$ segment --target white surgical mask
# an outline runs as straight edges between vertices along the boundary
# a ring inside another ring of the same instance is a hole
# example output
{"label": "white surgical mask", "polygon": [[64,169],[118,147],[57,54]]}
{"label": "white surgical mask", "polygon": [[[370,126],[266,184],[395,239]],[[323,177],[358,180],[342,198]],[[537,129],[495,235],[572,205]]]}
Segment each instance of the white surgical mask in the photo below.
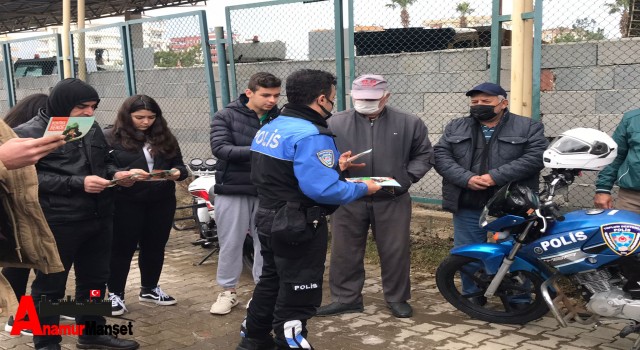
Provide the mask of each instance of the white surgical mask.
{"label": "white surgical mask", "polygon": [[365,115],[370,115],[375,113],[379,110],[379,106],[380,100],[366,101],[368,100],[354,100],[354,109],[359,113]]}

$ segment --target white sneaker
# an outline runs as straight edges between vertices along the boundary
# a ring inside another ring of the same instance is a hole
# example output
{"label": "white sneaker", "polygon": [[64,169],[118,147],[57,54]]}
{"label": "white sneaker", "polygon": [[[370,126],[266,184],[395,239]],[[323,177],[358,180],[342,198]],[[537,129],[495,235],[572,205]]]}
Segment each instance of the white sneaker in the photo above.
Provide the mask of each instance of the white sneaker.
{"label": "white sneaker", "polygon": [[236,292],[225,291],[220,293],[218,297],[216,302],[211,306],[210,313],[215,314],[222,315],[230,313],[233,307],[239,304]]}
{"label": "white sneaker", "polygon": [[112,305],[112,316],[118,316],[122,315],[127,311],[128,311],[123,300],[117,295],[113,293],[109,293],[109,300],[111,301]]}

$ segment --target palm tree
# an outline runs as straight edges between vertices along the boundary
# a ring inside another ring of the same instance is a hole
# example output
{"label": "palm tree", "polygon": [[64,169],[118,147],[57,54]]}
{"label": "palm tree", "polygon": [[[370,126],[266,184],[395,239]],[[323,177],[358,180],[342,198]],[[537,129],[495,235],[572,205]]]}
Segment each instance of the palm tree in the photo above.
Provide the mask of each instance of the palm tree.
{"label": "palm tree", "polygon": [[468,2],[461,2],[463,3],[458,3],[456,6],[456,11],[460,13],[460,20],[459,24],[460,28],[464,28],[467,27],[467,19],[466,15],[472,14],[475,10],[475,9],[470,8],[470,3]]}
{"label": "palm tree", "polygon": [[609,8],[609,14],[614,14],[620,12],[621,16],[619,27],[620,32],[623,38],[629,37],[630,15],[629,11],[633,0],[616,0],[612,3],[608,3],[604,5]]}
{"label": "palm tree", "polygon": [[401,23],[404,28],[408,28],[410,24],[410,17],[407,8],[410,4],[411,5],[417,1],[418,0],[391,0],[391,3],[386,5],[386,7],[391,7],[389,8],[395,9],[398,5],[401,9]]}

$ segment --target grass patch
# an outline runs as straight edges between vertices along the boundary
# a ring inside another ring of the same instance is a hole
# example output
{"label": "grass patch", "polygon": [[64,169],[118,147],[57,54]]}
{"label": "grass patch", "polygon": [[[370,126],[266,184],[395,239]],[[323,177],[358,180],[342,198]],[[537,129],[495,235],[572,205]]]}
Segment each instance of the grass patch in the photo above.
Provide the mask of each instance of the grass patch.
{"label": "grass patch", "polygon": [[[411,255],[411,270],[429,273],[435,273],[438,266],[448,255],[453,246],[453,240],[434,238],[423,238],[416,240],[412,238],[411,247],[410,251]],[[380,265],[380,260],[375,242],[372,235],[370,233],[367,240],[364,260],[366,264]],[[329,238],[328,250],[331,251],[331,232]]]}
{"label": "grass patch", "polygon": [[[412,270],[431,273],[434,273],[438,266],[448,255],[453,246],[453,241],[436,238],[426,238],[419,241],[412,241],[411,246],[411,266]],[[365,263],[380,265],[380,260],[375,242],[371,234],[367,240],[365,259]]]}

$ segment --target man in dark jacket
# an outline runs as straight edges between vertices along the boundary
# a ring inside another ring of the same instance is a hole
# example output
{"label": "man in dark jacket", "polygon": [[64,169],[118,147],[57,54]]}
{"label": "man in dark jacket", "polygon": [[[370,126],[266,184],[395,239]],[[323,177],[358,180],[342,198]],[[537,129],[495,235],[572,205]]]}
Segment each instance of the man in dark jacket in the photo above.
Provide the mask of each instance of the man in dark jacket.
{"label": "man in dark jacket", "polygon": [[[114,167],[106,162],[108,151],[104,136],[98,124],[94,122],[91,128],[83,138],[68,143],[39,160],[36,164],[39,186],[39,200],[56,242],[65,272],[46,274],[38,271],[32,286],[31,294],[35,301],[45,297],[49,300],[63,299],[68,274],[73,263],[76,280],[75,299],[79,301],[91,300],[90,290],[98,290],[100,296],[105,296],[105,286],[108,278],[113,217],[113,200],[111,191],[106,189],[110,184],[109,177],[121,178],[131,175],[128,171],[116,172]],[[77,79],[65,79],[56,84],[49,95],[46,109],[26,123],[14,129],[20,137],[39,137],[43,135],[51,116],[91,117],[100,100],[95,88]],[[83,335],[78,337],[77,346],[81,348],[124,349],[136,349],[139,345],[134,341],[115,338],[109,335]],[[35,349],[60,349],[61,336],[57,335],[35,335],[34,339]],[[105,324],[104,317],[96,315],[75,315],[77,324]],[[59,315],[39,315],[41,325],[59,325]]]}
{"label": "man in dark jacket", "polygon": [[230,313],[232,308],[239,303],[235,289],[242,271],[242,249],[247,232],[251,232],[254,244],[254,255],[253,278],[257,284],[262,268],[262,257],[260,253],[260,244],[253,219],[258,206],[257,190],[250,180],[251,165],[250,160],[250,146],[254,137],[263,124],[278,116],[277,104],[281,90],[281,80],[270,73],[258,72],[251,77],[246,92],[226,107],[215,114],[211,127],[210,141],[213,155],[217,158],[214,206],[215,219],[220,247],[217,272],[217,284],[224,289],[210,309],[211,314],[223,315]]}
{"label": "man in dark jacket", "polygon": [[411,317],[413,308],[407,302],[410,298],[410,236],[411,200],[408,191],[411,184],[420,180],[432,166],[433,150],[425,124],[417,116],[386,105],[390,95],[387,82],[383,76],[366,74],[359,77],[353,82],[351,94],[355,108],[335,114],[328,122],[330,129],[336,136],[337,148],[342,152],[353,152],[358,153],[371,149],[371,152],[359,159],[349,172],[349,177],[394,177],[400,187],[385,187],[374,195],[365,197],[340,207],[332,216],[332,243],[329,281],[332,303],[319,308],[318,316],[363,311],[362,290],[365,278],[364,257],[368,232],[371,226],[381,260],[382,282],[385,300],[395,317]]}
{"label": "man in dark jacket", "polygon": [[453,213],[454,233],[454,246],[486,242],[488,233],[479,227],[479,218],[485,204],[497,189],[513,180],[538,191],[539,171],[543,168],[543,154],[548,144],[542,123],[509,112],[506,91],[499,85],[487,82],[476,86],[465,94],[470,97],[470,116],[452,120],[445,128],[444,133],[435,147],[435,169],[443,178],[443,208]]}

